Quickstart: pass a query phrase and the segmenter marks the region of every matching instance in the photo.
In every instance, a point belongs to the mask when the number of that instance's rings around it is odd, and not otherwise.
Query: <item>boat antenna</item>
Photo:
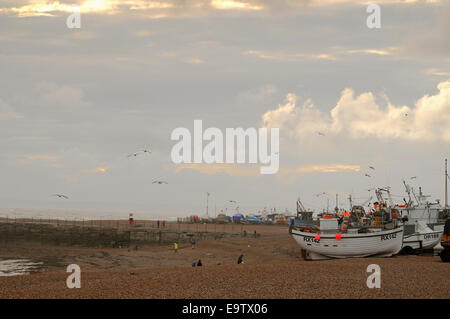
[[[335,211],[338,215],[339,212],[338,203],[338,194],[336,194],[336,204]]]
[[[447,159],[445,159],[445,209],[449,208],[448,207],[448,180],[446,179],[450,179],[449,174],[448,176],[447,165]]]

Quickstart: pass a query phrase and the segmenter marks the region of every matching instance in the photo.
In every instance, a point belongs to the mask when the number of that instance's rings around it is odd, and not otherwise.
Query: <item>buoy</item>
[[[319,241],[320,239],[320,235],[316,235],[315,238],[315,240]]]
[[[335,236],[336,239],[339,240],[343,237],[342,236],[340,233],[337,233]]]

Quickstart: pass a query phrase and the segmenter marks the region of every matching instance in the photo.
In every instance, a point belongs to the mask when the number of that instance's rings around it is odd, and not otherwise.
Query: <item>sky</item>
[[[143,217],[160,216],[206,215],[207,193],[209,216],[221,210],[254,213],[266,207],[294,211],[299,195],[306,207],[320,211],[328,205],[334,207],[336,193],[341,207],[348,206],[348,195],[362,203],[374,195],[369,188],[390,186],[397,203],[405,196],[402,180],[432,196],[429,200],[444,199],[444,159],[450,156],[450,1],[406,1],[288,0],[240,1],[198,0],[170,1],[118,0],[88,1],[1,0],[0,10],[0,208],[79,210],[92,213],[110,211],[125,215],[132,211]],[[202,120],[204,128],[280,128],[280,169],[276,175],[260,175],[258,164],[214,164],[176,165],[170,155],[175,142],[170,139],[173,130],[181,126],[192,130],[196,119]],[[366,8],[371,2],[380,5],[381,28],[368,29]],[[69,29],[66,24],[75,4],[81,8],[81,27]],[[126,156],[144,148],[153,152],[131,157]],[[69,195],[68,201],[51,195],[56,193]],[[164,180],[169,184],[152,184],[156,180]]]

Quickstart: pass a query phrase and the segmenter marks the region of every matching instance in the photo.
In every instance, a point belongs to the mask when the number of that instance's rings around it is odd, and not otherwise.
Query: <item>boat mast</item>
[[[339,213],[338,202],[338,194],[336,194],[336,204],[335,211],[337,215]]]
[[[445,209],[449,208],[448,207],[448,179],[450,179],[449,174],[448,176],[447,165],[447,159],[445,159]]]

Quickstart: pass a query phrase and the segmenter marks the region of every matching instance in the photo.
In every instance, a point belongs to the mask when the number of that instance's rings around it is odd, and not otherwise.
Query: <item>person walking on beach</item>
[[[238,258],[237,264],[243,264],[244,263],[243,260],[243,256],[245,255],[241,254]]]
[[[192,249],[196,248],[195,247],[195,245],[196,243],[194,238],[191,238],[191,241]]]
[[[177,253],[178,251],[178,243],[175,242],[174,245],[174,252]]]
[[[157,224],[157,228],[160,228],[160,221],[158,219]]]
[[[200,259],[199,259],[197,263],[197,267],[203,266],[202,265],[202,263]]]

